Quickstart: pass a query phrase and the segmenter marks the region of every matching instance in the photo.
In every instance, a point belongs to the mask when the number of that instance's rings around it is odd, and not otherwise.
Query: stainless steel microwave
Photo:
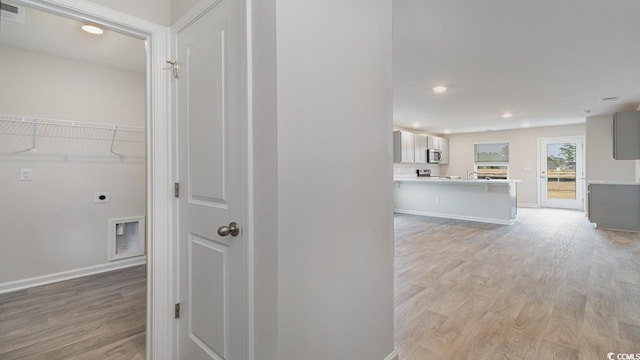
[[[442,159],[442,155],[441,150],[429,148],[431,149],[427,149],[427,163],[436,164],[440,163]]]

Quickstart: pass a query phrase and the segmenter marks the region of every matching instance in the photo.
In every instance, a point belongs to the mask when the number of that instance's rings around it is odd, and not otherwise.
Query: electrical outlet
[[[94,203],[106,203],[110,202],[110,193],[108,192],[95,192],[94,195]]]
[[[20,181],[32,181],[32,169],[21,169],[20,176]]]

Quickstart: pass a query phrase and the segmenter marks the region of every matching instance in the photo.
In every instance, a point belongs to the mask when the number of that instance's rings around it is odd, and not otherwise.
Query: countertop
[[[640,184],[640,182],[626,181],[589,181],[586,183],[591,184],[596,184],[615,185],[634,185],[639,186]]]
[[[449,184],[472,185],[482,185],[493,184],[497,185],[502,184],[509,184],[521,182],[521,180],[510,179],[506,180],[493,179],[491,180],[476,180],[456,179],[452,179],[433,177],[400,176],[394,177],[394,181],[405,182],[421,182],[426,183]]]

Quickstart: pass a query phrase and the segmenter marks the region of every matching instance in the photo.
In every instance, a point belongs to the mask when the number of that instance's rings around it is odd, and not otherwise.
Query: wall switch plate
[[[110,202],[110,193],[108,192],[95,192],[94,195],[94,203],[106,203]]]
[[[20,181],[32,181],[32,169],[21,169],[20,174]]]

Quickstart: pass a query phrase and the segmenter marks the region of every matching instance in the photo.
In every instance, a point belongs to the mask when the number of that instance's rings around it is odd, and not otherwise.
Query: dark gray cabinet
[[[614,114],[613,125],[613,158],[617,160],[631,160],[640,159],[640,111],[628,111],[626,112],[619,112]]]
[[[628,231],[640,231],[640,184],[626,183],[593,183],[588,185],[588,217],[591,223],[595,223],[597,228],[610,229]]]

